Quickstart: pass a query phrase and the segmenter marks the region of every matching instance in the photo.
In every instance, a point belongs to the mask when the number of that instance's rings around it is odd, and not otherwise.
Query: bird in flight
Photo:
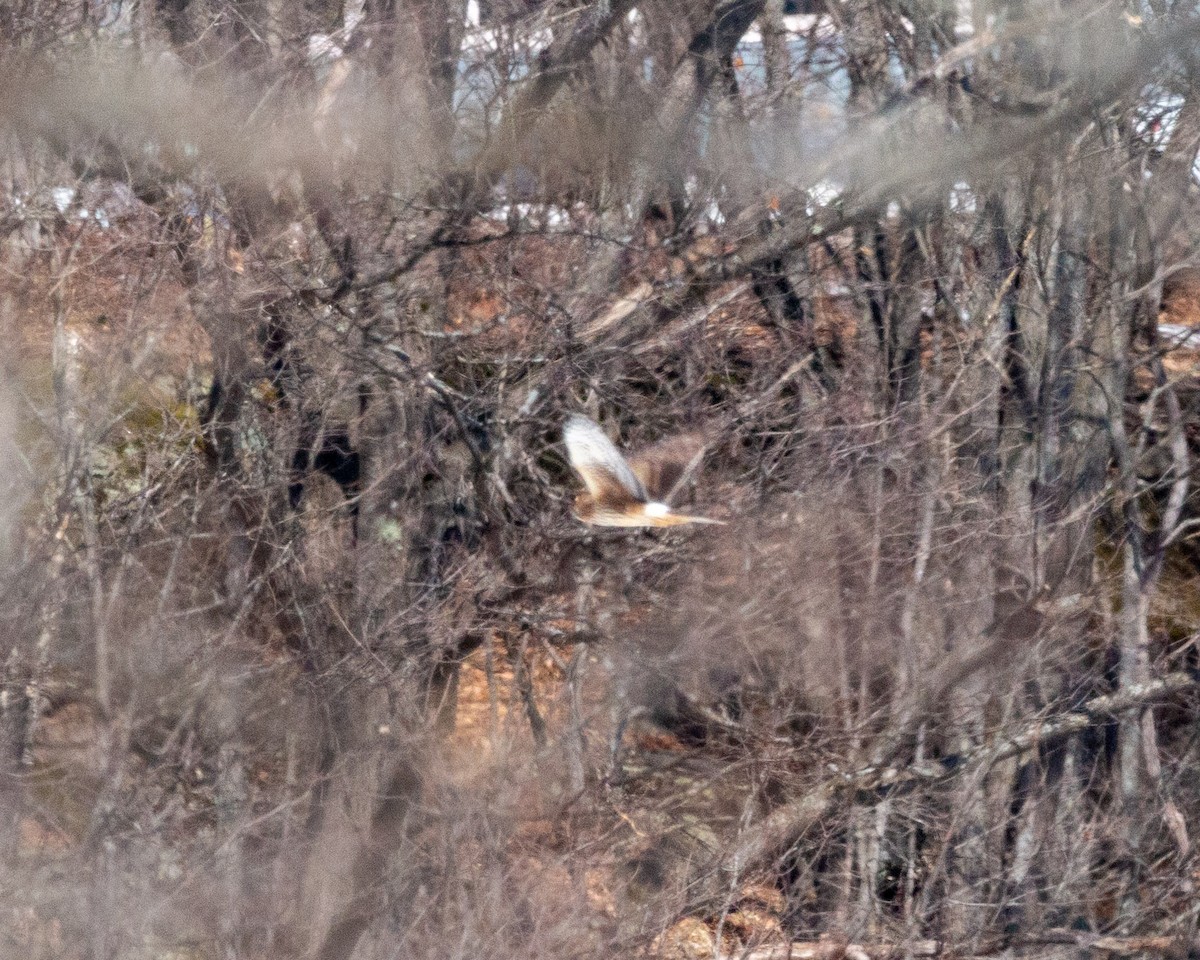
[[[669,504],[689,481],[699,465],[705,448],[704,441],[694,436],[675,437],[639,451],[626,459],[598,424],[583,415],[571,415],[563,427],[563,437],[571,465],[587,488],[575,498],[575,516],[590,525],[623,527],[670,526],[691,523],[720,524],[724,521],[675,512]]]

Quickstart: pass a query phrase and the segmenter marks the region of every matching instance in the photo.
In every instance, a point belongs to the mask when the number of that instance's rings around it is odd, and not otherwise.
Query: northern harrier
[[[719,524],[723,521],[673,512],[670,502],[687,483],[700,463],[704,450],[704,442],[693,436],[676,437],[644,449],[626,459],[597,424],[585,416],[571,415],[564,426],[563,436],[571,465],[585,484],[586,490],[575,497],[575,515],[582,521],[591,525],[628,527],[667,526],[691,523]]]

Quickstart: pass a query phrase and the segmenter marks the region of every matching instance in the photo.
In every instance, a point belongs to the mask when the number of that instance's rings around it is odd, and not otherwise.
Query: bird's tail
[[[725,521],[700,516],[679,514],[672,511],[658,516],[652,516],[648,518],[648,525],[655,526],[671,526],[689,524],[726,525]]]

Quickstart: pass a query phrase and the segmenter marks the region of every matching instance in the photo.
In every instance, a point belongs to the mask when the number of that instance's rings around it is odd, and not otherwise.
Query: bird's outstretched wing
[[[668,504],[673,503],[674,499],[694,475],[703,457],[707,444],[705,438],[698,434],[688,434],[670,438],[640,450],[630,456],[629,461],[631,468],[641,482],[650,499]]]
[[[580,415],[571,415],[564,426],[563,436],[571,466],[579,474],[592,498],[598,503],[615,508],[632,503],[645,503],[648,499],[645,487],[630,465],[595,421]]]

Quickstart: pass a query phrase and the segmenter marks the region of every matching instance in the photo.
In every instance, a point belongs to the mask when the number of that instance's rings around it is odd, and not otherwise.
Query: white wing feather
[[[645,489],[626,460],[597,423],[580,415],[571,415],[563,427],[563,437],[571,464],[581,476],[594,497],[603,491],[594,488],[588,471],[599,471],[607,474],[620,484],[636,500],[644,502],[648,499]]]

